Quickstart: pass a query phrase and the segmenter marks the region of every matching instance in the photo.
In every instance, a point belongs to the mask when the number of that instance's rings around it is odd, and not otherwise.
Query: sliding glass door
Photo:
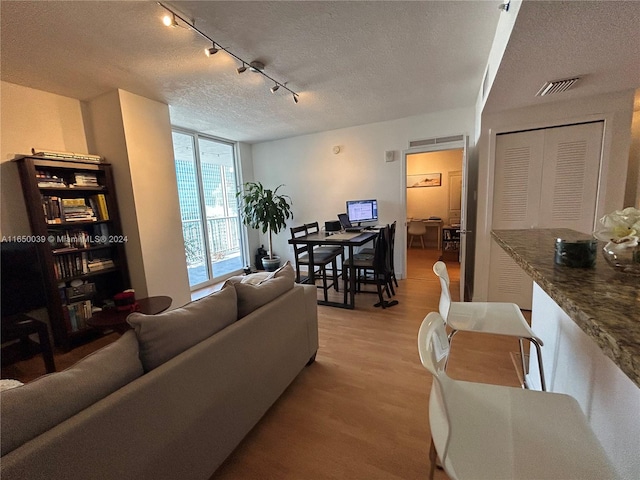
[[[235,194],[237,185],[235,151],[234,144],[189,132],[173,131],[173,138],[180,207],[190,285],[191,289],[218,281],[223,277],[241,271],[244,265],[250,263],[245,261],[241,244],[241,231]]]

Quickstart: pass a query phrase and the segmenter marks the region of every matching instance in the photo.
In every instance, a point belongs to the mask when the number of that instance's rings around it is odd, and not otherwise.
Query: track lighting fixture
[[[206,56],[211,56],[217,53],[219,50],[215,43],[211,46],[213,47],[205,48],[205,52]]]
[[[262,71],[265,67],[266,66],[262,63],[258,61],[254,61],[249,64],[249,69],[251,72],[258,73],[262,73]]]
[[[202,37],[210,42],[213,46],[205,48],[205,54],[209,56],[213,55],[222,50],[243,64],[235,70],[240,74],[244,72],[248,69],[253,72],[258,73],[275,84],[270,89],[273,94],[281,87],[291,93],[293,97],[294,103],[298,103],[299,99],[299,95],[288,87],[286,82],[279,82],[264,72],[264,63],[257,61],[247,62],[216,42],[202,31],[195,26],[194,22],[188,20],[161,2],[156,3],[169,13],[163,17],[163,23],[167,26],[180,26],[178,20]]]
[[[164,25],[168,27],[174,27],[178,26],[175,16],[176,15],[172,13],[171,15],[165,15],[162,20]]]

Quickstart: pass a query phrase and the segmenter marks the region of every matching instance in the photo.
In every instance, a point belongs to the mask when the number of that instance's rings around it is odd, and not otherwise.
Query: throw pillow
[[[47,431],[139,377],[143,374],[143,368],[138,356],[138,343],[134,333],[129,331],[115,342],[89,355],[65,370],[43,376],[22,386],[4,391],[0,394],[1,402],[0,428],[2,432],[1,439],[1,455],[8,453],[28,441]]]
[[[172,358],[235,322],[238,317],[236,292],[234,288],[224,287],[219,291],[195,301],[191,302],[180,308],[154,315],[147,315],[139,313],[133,313],[127,317],[127,322],[134,328],[140,347],[140,358],[146,372],[152,370]]]
[[[247,284],[257,285],[266,280],[273,277],[275,272],[258,272],[242,277],[240,283]]]
[[[236,290],[238,299],[238,319],[242,318],[262,306],[293,288],[295,276],[295,273],[289,261],[277,270],[269,278],[263,280],[257,285],[246,283],[237,283],[233,284]]]

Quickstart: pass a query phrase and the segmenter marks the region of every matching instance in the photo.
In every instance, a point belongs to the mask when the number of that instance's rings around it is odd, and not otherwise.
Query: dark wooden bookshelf
[[[96,331],[87,325],[86,317],[77,318],[74,305],[78,302],[65,297],[72,280],[95,283],[95,291],[89,298],[92,307],[102,307],[112,299],[115,294],[130,287],[124,241],[105,243],[100,239],[123,238],[111,165],[107,163],[93,163],[74,160],[52,159],[28,155],[16,159],[33,237],[36,241],[47,292],[48,309],[55,345],[67,351],[91,336]],[[89,207],[83,215],[95,214],[96,220],[65,221],[65,210],[59,201],[60,223],[48,223],[47,218],[48,213],[45,198],[52,196],[62,199],[83,199],[85,207]],[[106,258],[113,261],[115,266],[88,272],[88,262]],[[104,209],[109,219],[100,218],[102,213],[91,207],[96,203],[96,195],[104,195]],[[95,178],[98,185],[84,185],[72,186],[79,175]],[[42,174],[50,175],[61,186],[39,186],[43,181]],[[74,274],[66,275],[60,273],[61,261],[71,263],[73,259],[73,268],[66,270]],[[72,244],[65,245],[64,240],[77,244],[80,237],[83,244],[71,250]],[[70,309],[74,309],[74,314],[70,316]]]

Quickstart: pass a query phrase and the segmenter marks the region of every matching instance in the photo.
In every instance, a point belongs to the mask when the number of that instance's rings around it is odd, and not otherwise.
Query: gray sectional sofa
[[[207,479],[212,474],[309,362],[313,361],[318,345],[316,287],[294,284],[291,266],[286,265],[269,279],[240,277],[227,282],[220,291],[180,308],[154,316],[131,314],[128,321],[134,328],[112,344],[94,353],[67,370],[42,377],[23,386],[1,392],[1,443],[0,476],[3,480],[36,479]]]

